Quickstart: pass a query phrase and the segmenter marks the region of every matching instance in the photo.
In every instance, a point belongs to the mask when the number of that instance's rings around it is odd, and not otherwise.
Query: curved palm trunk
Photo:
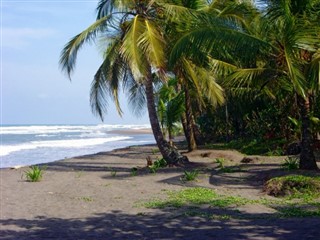
[[[161,153],[163,157],[168,163],[169,164],[183,164],[189,161],[187,157],[180,154],[177,150],[170,146],[166,140],[165,140],[162,132],[160,127],[156,111],[153,92],[153,85],[152,81],[151,72],[148,77],[145,81],[146,92],[147,102],[148,113],[151,126],[156,142]]]
[[[186,134],[188,145],[188,150],[191,151],[196,150],[197,148],[197,143],[196,143],[194,131],[193,126],[193,118],[191,105],[191,101],[188,89],[186,88],[188,87],[184,87],[185,97],[186,118]]]
[[[311,170],[317,170],[318,168],[316,163],[314,154],[313,149],[313,142],[312,133],[310,127],[310,121],[309,117],[310,111],[310,104],[308,98],[304,99],[303,97],[298,96],[298,103],[300,111],[301,121],[302,119],[301,132],[301,150],[299,167],[300,169]]]

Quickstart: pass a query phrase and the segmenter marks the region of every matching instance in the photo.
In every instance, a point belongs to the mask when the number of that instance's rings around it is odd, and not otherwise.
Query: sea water
[[[18,126],[0,126],[1,145],[0,150],[0,168],[5,168],[17,166],[26,166],[54,161],[77,156],[97,153],[103,151],[107,151],[132,145],[138,145],[152,143],[156,141],[151,133],[140,133],[131,131],[141,129],[150,128],[150,125],[20,125]]]

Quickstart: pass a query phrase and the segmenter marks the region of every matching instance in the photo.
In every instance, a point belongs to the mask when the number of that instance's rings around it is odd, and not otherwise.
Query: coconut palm
[[[184,130],[188,145],[188,150],[190,151],[195,150],[200,142],[200,136],[199,131],[195,123],[195,114],[201,113],[201,110],[205,108],[208,102],[213,107],[224,102],[224,94],[222,89],[217,82],[214,75],[203,66],[196,65],[189,58],[181,57],[172,62],[171,67],[172,72],[173,72],[178,80],[178,88],[184,91],[185,99],[185,114],[183,114],[181,120]],[[171,40],[169,46],[169,50],[179,40],[179,36],[181,36],[181,29],[187,29],[192,26],[188,23],[194,19],[189,17],[192,16],[196,18],[201,17],[201,11],[208,11],[209,4],[208,1],[202,0],[189,0],[181,2],[183,3],[179,6],[166,4],[164,6],[169,16],[169,20],[174,19],[174,24],[169,25],[168,34]]]
[[[202,25],[202,29],[188,32],[186,36],[180,40],[174,51],[174,57],[182,54],[182,48],[184,53],[189,52],[195,56],[199,56],[198,51],[202,50],[202,56],[205,51],[209,53],[205,59],[210,59],[214,70],[225,74],[229,74],[227,83],[234,88],[246,88],[257,87],[271,94],[274,89],[284,89],[295,93],[300,110],[301,126],[301,143],[302,151],[300,155],[300,169],[318,169],[312,149],[312,136],[310,126],[310,110],[311,100],[318,92],[319,88],[320,38],[320,23],[319,18],[320,4],[318,0],[313,1],[295,0],[280,0],[278,1],[266,1],[266,7],[260,10],[254,10],[250,21],[244,21],[240,24],[230,22],[230,27],[222,31],[213,18],[207,18]],[[216,45],[223,43],[220,50],[216,50]]]
[[[132,91],[130,93],[133,97],[144,91],[141,97],[146,99],[149,118],[155,139],[162,155],[171,164],[186,162],[187,158],[172,148],[164,138],[158,120],[155,104],[153,84],[154,75],[157,75],[159,79],[165,80],[166,59],[165,55],[166,41],[163,28],[165,25],[162,8],[157,1],[153,0],[146,1],[136,0],[100,0],[97,9],[97,20],[85,30],[70,40],[66,45],[62,51],[60,61],[62,69],[70,76],[75,67],[77,54],[83,44],[91,42],[99,38],[104,45],[105,50],[102,63],[94,77],[91,88],[90,99],[93,112],[103,118],[103,114],[107,112],[108,106],[108,97],[111,97],[115,104],[120,115],[122,113],[118,98],[118,93],[121,86],[127,91]]]
[[[164,132],[168,132],[169,145],[173,145],[173,140],[174,130],[178,128],[177,124],[181,121],[181,116],[185,110],[184,105],[184,95],[182,91],[178,92],[176,90],[177,81],[175,78],[171,78],[167,83],[163,84],[158,92],[158,107],[157,109],[161,127]]]

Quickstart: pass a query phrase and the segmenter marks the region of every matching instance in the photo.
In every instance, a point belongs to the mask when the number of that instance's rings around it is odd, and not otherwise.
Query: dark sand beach
[[[264,181],[274,175],[282,175],[279,165],[283,157],[254,157],[251,163],[239,163],[244,156],[237,151],[225,150],[199,150],[186,154],[192,162],[188,168],[198,168],[200,173],[197,181],[189,182],[180,181],[185,169],[180,167],[170,167],[161,169],[155,174],[150,173],[146,168],[146,157],[150,156],[153,160],[157,159],[156,147],[152,145],[130,147],[102,153],[68,159],[47,164],[42,181],[34,183],[27,182],[24,177],[26,167],[18,169],[1,169],[1,208],[0,239],[11,240],[16,239],[251,239],[320,239],[320,217],[278,217],[276,209],[260,204],[248,204],[234,207],[220,208],[204,205],[196,211],[206,214],[187,214],[186,208],[146,208],[144,203],[154,199],[165,199],[170,191],[180,190],[192,187],[203,187],[213,189],[218,193],[233,196],[239,196],[251,199],[274,199],[262,192]],[[228,159],[230,164],[241,164],[245,171],[226,173],[222,173],[217,170],[217,163],[213,160],[218,157]],[[131,170],[135,166],[138,170],[136,176],[132,176]]]

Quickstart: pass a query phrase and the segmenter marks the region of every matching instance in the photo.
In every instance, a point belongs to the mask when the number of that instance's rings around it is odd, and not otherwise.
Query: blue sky
[[[88,45],[80,51],[75,72],[72,77],[72,83],[60,70],[58,62],[61,50],[66,43],[74,36],[89,26],[95,19],[95,10],[98,0],[81,1],[55,0],[32,1],[26,0],[1,0],[1,124],[91,124],[100,123],[99,119],[91,114],[89,102],[89,90],[92,79],[101,62],[101,55],[94,45]],[[143,124],[148,123],[147,113],[141,118],[134,117],[126,106],[126,99],[122,97],[122,106],[125,113],[123,118],[118,117],[110,101],[110,111],[105,117],[105,124]]]

